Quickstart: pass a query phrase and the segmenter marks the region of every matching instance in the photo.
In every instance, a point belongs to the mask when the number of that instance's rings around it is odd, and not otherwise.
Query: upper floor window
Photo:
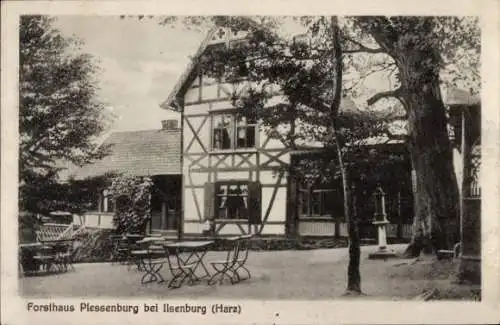
[[[237,116],[233,114],[219,114],[213,115],[212,132],[212,149],[219,150],[224,150],[246,148],[255,148],[256,144],[256,136],[257,124],[255,119],[249,118],[242,116]]]

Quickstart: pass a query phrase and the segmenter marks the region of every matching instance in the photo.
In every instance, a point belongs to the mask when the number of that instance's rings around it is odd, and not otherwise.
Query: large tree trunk
[[[344,208],[348,221],[349,247],[348,281],[347,288],[347,292],[360,293],[362,292],[361,287],[360,264],[361,251],[360,250],[360,241],[358,221],[351,209],[352,205],[352,192],[347,182],[347,177],[345,173],[343,173]]]
[[[407,255],[418,256],[422,251],[431,253],[441,249],[451,249],[453,244],[459,240],[459,209],[459,195],[456,177],[453,165],[451,144],[448,136],[446,111],[441,95],[439,84],[439,69],[436,61],[429,64],[422,64],[422,60],[432,60],[437,57],[433,49],[427,49],[420,51],[413,51],[401,56],[397,61],[401,74],[401,97],[408,113],[409,139],[410,154],[416,177],[414,232],[412,240],[407,250]]]
[[[353,214],[353,194],[349,182],[349,174],[344,163],[341,150],[338,141],[335,140],[337,151],[337,156],[342,179],[344,203],[344,212],[346,220],[348,224],[349,248],[348,281],[346,290],[346,294],[362,294],[361,286],[360,265],[361,250],[360,252],[360,241],[358,221],[354,212]]]
[[[442,63],[437,40],[435,18],[410,17],[392,20],[386,17],[358,18],[361,28],[371,34],[384,52],[391,56],[398,67],[400,86],[397,91],[375,96],[368,102],[373,102],[380,98],[393,95],[401,99],[407,111],[409,131],[409,144],[413,167],[416,172],[416,180],[414,234],[407,252],[414,256],[419,255],[425,245],[432,251],[451,247],[452,243],[458,240],[459,199],[457,182],[453,166],[451,145],[447,132],[447,118],[439,86],[439,73]]]

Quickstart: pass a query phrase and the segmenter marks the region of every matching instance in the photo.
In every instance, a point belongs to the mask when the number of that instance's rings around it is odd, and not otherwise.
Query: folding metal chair
[[[169,248],[165,248],[167,255],[167,260],[170,271],[172,275],[172,279],[168,283],[168,288],[177,288],[181,287],[184,282],[189,279],[191,284],[193,283],[192,278],[197,264],[196,262],[190,263],[184,263],[178,254],[180,254],[179,250],[174,250],[174,254]]]
[[[236,278],[236,282],[239,282],[243,280],[250,279],[251,277],[251,273],[245,265],[248,259],[249,253],[249,242],[252,236],[253,235],[247,235],[243,236],[240,236],[237,241],[237,245],[238,247],[237,252],[237,256],[234,261],[232,268]],[[244,271],[248,277],[241,277],[239,271]]]
[[[143,254],[137,254],[141,264],[140,270],[146,273],[141,277],[141,284],[152,282],[156,282],[160,283],[165,281],[160,272],[167,260],[166,252],[163,246],[160,245],[150,244]]]
[[[32,258],[37,261],[41,266],[42,271],[44,271],[48,272],[53,265],[54,265],[55,259],[54,250],[52,246],[48,245],[44,245],[38,249],[36,255]]]
[[[57,245],[55,253],[55,261],[61,271],[66,271],[70,270],[75,271],[75,269],[73,265],[73,242],[69,241],[71,242],[65,242],[58,245]]]
[[[221,239],[218,240],[227,243],[230,247],[226,254],[226,258],[223,260],[219,260],[211,261],[210,264],[215,271],[215,272],[209,280],[207,284],[211,285],[215,284],[218,279],[221,284],[226,277],[233,285],[238,277],[238,275],[234,269],[239,253],[239,243],[238,241],[239,237],[233,237],[229,238]]]

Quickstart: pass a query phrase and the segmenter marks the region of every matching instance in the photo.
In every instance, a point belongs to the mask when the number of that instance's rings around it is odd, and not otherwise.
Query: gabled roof
[[[175,111],[180,111],[181,107],[177,101],[177,97],[180,92],[187,86],[195,75],[195,73],[197,62],[201,57],[209,45],[210,45],[217,30],[217,28],[212,28],[207,34],[206,38],[202,42],[194,56],[191,59],[183,74],[180,77],[165,101],[160,104],[160,107],[166,109],[171,109]]]
[[[121,173],[136,176],[173,175],[181,175],[181,129],[175,130],[153,130],[126,132],[119,132],[113,133],[103,142],[102,146],[110,146],[110,153],[102,159],[81,167],[70,167],[59,175],[62,178],[74,177],[76,179],[83,179],[103,175],[107,173]]]

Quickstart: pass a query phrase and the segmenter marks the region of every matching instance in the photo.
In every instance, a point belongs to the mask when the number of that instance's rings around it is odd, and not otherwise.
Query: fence
[[[304,221],[299,221],[299,234],[302,236],[333,236],[348,237],[348,227],[347,223],[343,222],[337,224],[334,222],[326,222],[328,221],[320,222],[316,221],[312,222]],[[387,224],[387,238],[395,238],[410,239],[412,235],[412,224]],[[369,233],[371,233],[376,234],[374,231]],[[335,232],[337,228],[338,233]],[[377,237],[371,236],[375,238]]]
[[[70,225],[65,224],[48,223],[41,225],[38,231],[36,231],[36,237],[37,241],[46,241],[59,240],[72,239],[76,234],[80,232],[83,227],[79,225],[70,224]]]

